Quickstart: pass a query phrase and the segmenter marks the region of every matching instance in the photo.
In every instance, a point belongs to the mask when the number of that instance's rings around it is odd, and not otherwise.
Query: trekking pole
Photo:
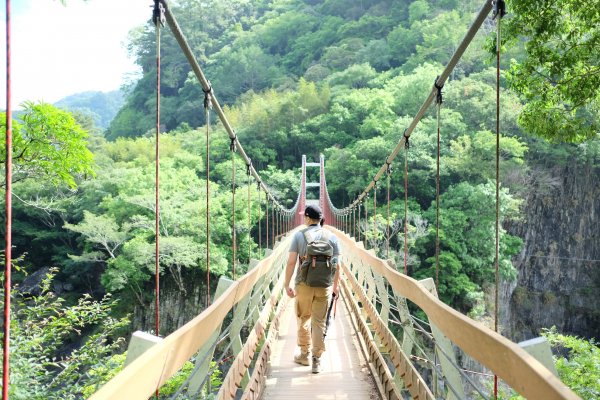
[[[324,339],[326,335],[330,321],[331,312],[333,307],[334,307],[334,303],[336,300],[335,292],[334,294],[333,292],[331,301],[327,311],[326,318],[326,324],[324,332]],[[334,319],[335,317],[335,312],[334,314]]]
[[[333,317],[335,320],[337,309],[337,303],[339,296],[335,296],[334,309],[333,313]]]

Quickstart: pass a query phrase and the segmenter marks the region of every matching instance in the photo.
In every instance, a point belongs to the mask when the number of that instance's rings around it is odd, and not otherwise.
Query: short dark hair
[[[309,217],[311,219],[316,220],[320,220],[322,217],[322,212],[319,206],[317,205],[309,205],[305,208],[304,215]]]

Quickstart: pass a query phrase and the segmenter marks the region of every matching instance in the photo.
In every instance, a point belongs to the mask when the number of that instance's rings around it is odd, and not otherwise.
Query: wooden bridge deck
[[[322,373],[312,375],[310,366],[302,366],[294,363],[293,356],[296,346],[296,322],[294,312],[294,301],[289,301],[281,322],[279,340],[275,343],[271,357],[265,391],[262,400],[284,400],[293,399],[310,400],[314,399],[325,400],[370,400],[381,399],[362,352],[359,347],[356,334],[350,322],[350,317],[342,299],[338,300],[336,318],[332,319],[326,339],[326,346],[327,350],[322,357]]]

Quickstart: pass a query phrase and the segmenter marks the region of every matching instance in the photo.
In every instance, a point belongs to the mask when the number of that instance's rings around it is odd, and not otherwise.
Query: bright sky
[[[11,89],[13,110],[25,100],[55,102],[66,96],[83,91],[109,91],[118,89],[128,76],[135,76],[139,71],[127,54],[125,45],[129,30],[145,23],[152,15],[153,0],[67,0],[64,7],[59,0],[11,0]],[[0,109],[6,109],[6,8],[3,0],[0,13],[0,60]]]

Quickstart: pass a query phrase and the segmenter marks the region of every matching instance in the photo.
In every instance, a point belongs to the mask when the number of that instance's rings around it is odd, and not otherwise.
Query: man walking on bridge
[[[300,352],[294,356],[294,361],[299,364],[309,366],[309,351],[312,351],[312,373],[320,373],[320,358],[325,349],[324,336],[325,336],[327,308],[330,300],[338,294],[339,271],[337,267],[340,254],[337,237],[322,228],[322,211],[318,205],[308,205],[304,211],[305,223],[308,227],[294,235],[289,251],[289,255],[286,267],[285,288],[287,295],[291,298],[296,298],[295,307],[298,328],[297,333],[297,342]],[[295,280],[295,288],[291,288],[290,284],[297,262],[299,262]]]

